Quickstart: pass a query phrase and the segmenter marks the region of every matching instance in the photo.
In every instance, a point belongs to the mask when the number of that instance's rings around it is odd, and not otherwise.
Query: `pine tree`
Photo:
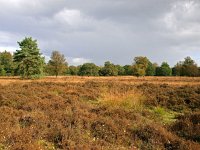
[[[44,58],[42,57],[39,49],[37,44],[37,40],[34,40],[30,37],[26,38],[20,42],[18,42],[20,49],[21,50],[17,50],[14,54],[14,62],[16,62],[17,69],[19,72],[22,78],[30,78],[41,77],[41,76],[43,73]]]

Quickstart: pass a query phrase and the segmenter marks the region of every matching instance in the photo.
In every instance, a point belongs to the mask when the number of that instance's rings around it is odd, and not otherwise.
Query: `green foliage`
[[[134,58],[133,69],[133,75],[140,76],[145,76],[146,75],[146,71],[148,67],[150,61],[149,61],[147,57],[146,57],[138,56],[140,57],[136,57]]]
[[[198,76],[199,74],[198,66],[197,65],[194,61],[194,59],[193,61],[190,57],[186,57],[183,63],[182,68],[182,76]]]
[[[20,49],[21,50],[17,50],[14,54],[14,61],[16,64],[17,69],[22,78],[32,78],[32,76],[41,76],[43,73],[44,58],[42,57],[39,49],[37,43],[37,41],[32,39],[31,37],[27,38],[27,36],[25,39],[20,42],[18,42]]]
[[[146,76],[154,76],[155,75],[156,67],[156,66],[149,61],[146,71]]]
[[[13,62],[13,58],[11,53],[6,51],[2,52],[0,54],[0,65],[3,65],[5,67],[3,68],[7,74],[11,74],[12,70],[13,70],[12,66]]]
[[[68,69],[68,65],[65,59],[64,55],[57,51],[53,51],[51,56],[51,60],[46,65],[44,62],[44,57],[42,57],[39,49],[36,40],[34,40],[30,37],[27,37],[20,42],[18,42],[20,49],[15,52],[13,56],[10,52],[5,51],[0,53],[0,75],[3,76],[7,75],[8,76],[20,75],[23,78],[38,78],[42,77],[44,71],[48,75],[63,75],[67,74],[72,75],[99,76],[97,75],[104,76],[117,76],[117,75],[121,76],[125,75],[146,76],[172,76],[170,75],[177,76],[189,76],[193,77],[200,76],[200,69],[193,59],[186,57],[184,61],[179,62],[171,69],[167,62],[162,63],[162,64],[159,68],[157,64],[151,62],[147,57],[139,56],[134,58],[134,63],[131,65],[119,66],[121,65],[115,65],[109,61],[105,62],[104,66],[102,67],[97,66],[93,63],[87,63],[80,66],[70,66]]]
[[[79,67],[73,66],[69,66],[68,71],[69,74],[72,75],[78,75],[79,69]]]
[[[121,75],[125,75],[125,70],[122,66],[118,65],[114,66],[116,67],[118,71],[118,75],[123,76]]]
[[[171,76],[172,74],[172,70],[168,64],[167,62],[163,62],[161,66],[156,68],[156,76]]]
[[[51,59],[48,63],[47,67],[49,71],[49,74],[55,75],[56,77],[60,74],[62,74],[66,73],[67,69],[67,63],[64,55],[62,54],[58,51],[53,51],[51,57]]]
[[[80,69],[78,75],[85,76],[99,76],[99,67],[97,66],[93,63],[86,63],[84,64],[80,67]]]
[[[104,67],[100,69],[99,73],[100,71],[100,75],[105,76],[117,76],[118,74],[118,68],[113,64],[108,61],[106,63],[105,61]]]
[[[144,68],[146,69],[148,66],[149,61],[147,57],[139,56],[137,57],[135,57],[134,60],[135,64],[139,64]]]
[[[190,57],[186,57],[184,61],[182,62],[178,62],[173,68],[173,75],[176,76],[199,76],[199,69],[197,65],[194,60],[193,61]]]
[[[159,122],[166,124],[170,124],[176,121],[175,116],[176,118],[177,113],[173,111],[166,109],[162,107],[158,107],[160,106],[156,107],[155,107],[151,110],[149,111],[153,112],[154,116],[155,115],[154,117],[159,120]]]
[[[0,76],[6,76],[6,72],[4,68],[5,67],[1,65],[0,68]]]
[[[145,70],[141,64],[135,64],[133,67],[133,75],[137,76],[137,77],[141,76],[145,76],[146,73]]]
[[[127,75],[133,75],[133,69],[131,65],[126,65],[122,68],[124,68],[124,74]]]
[[[181,76],[182,74],[182,62],[178,62],[172,69],[172,75],[175,76]]]

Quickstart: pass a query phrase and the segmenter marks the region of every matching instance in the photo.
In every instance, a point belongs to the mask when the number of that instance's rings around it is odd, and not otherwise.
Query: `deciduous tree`
[[[149,61],[146,71],[146,76],[154,76],[155,75],[156,67],[156,66]]]
[[[72,75],[78,75],[79,68],[75,66],[69,66],[68,71],[69,74]]]
[[[180,61],[180,62],[177,63],[172,69],[172,75],[175,76],[181,76],[182,74],[183,64],[184,63]]]
[[[183,63],[182,68],[182,76],[198,76],[199,74],[198,66],[197,65],[194,60],[191,59],[191,57],[186,57]]]
[[[105,61],[104,68],[103,66],[100,70],[100,75],[105,76],[117,76],[118,74],[118,68],[113,64],[109,61],[107,61],[106,63]]]
[[[53,51],[51,55],[51,60],[49,60],[47,67],[50,69],[51,73],[57,77],[57,76],[61,74],[66,73],[67,69],[67,63],[64,55],[62,54],[58,51]]]
[[[78,74],[82,76],[99,76],[99,67],[97,66],[93,63],[84,63],[80,68],[80,69]]]
[[[117,74],[121,76],[125,75],[125,68],[124,70],[123,66],[119,65],[115,65],[116,69],[117,67],[118,73]]]
[[[128,75],[133,75],[133,67],[130,65],[126,65],[123,67],[125,71],[124,70],[125,73],[123,74]]]
[[[140,57],[136,57],[134,58],[133,69],[133,75],[140,76],[145,76],[146,75],[146,71],[148,67],[149,62],[150,62],[147,57],[139,56]]]
[[[13,57],[11,53],[6,51],[2,52],[0,54],[0,65],[4,68],[2,68],[6,73],[7,74],[11,74],[13,70]]]
[[[163,62],[161,66],[156,68],[156,75],[159,76],[171,76],[172,74],[172,70],[168,64],[167,62]]]

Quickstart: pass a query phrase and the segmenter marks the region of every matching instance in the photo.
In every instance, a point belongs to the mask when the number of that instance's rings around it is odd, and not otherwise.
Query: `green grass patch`
[[[164,108],[158,106],[158,107],[151,108],[149,111],[152,113],[154,119],[155,119],[164,124],[170,124],[176,121],[175,117],[179,114],[178,113]]]

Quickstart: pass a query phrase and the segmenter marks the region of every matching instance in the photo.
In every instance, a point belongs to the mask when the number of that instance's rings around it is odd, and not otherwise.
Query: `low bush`
[[[57,149],[117,149],[123,150],[134,149],[200,149],[198,127],[199,114],[193,114],[184,118],[175,118],[178,120],[174,123],[169,120],[169,125],[162,125],[162,116],[166,117],[178,109],[183,112],[193,112],[199,110],[199,97],[198,86],[190,87],[171,87],[168,85],[163,86],[150,84],[137,85],[121,84],[113,82],[103,82],[67,83],[42,82],[33,81],[29,83],[15,83],[0,87],[0,149],[23,150],[36,149],[48,149],[52,150]],[[177,95],[174,99],[175,102],[171,103],[171,95]],[[189,123],[189,127],[182,123],[184,122]]]

